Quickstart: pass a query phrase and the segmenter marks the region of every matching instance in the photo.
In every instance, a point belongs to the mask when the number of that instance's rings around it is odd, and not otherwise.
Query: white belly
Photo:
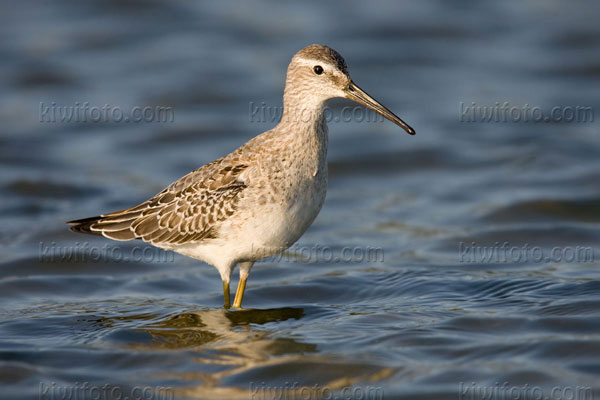
[[[245,243],[252,243],[251,249],[252,259],[259,259],[277,254],[288,248],[297,241],[313,222],[322,207],[326,194],[327,178],[320,176],[309,180],[298,188],[288,201],[281,203],[271,203],[259,208],[252,219],[247,221],[242,228],[239,236],[244,238]]]

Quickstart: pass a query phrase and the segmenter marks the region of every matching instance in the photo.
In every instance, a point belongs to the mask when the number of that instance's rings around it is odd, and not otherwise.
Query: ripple
[[[12,194],[27,197],[60,199],[67,198],[82,198],[99,195],[103,190],[93,188],[88,186],[78,186],[65,183],[46,181],[36,181],[20,179],[11,182],[5,186],[5,190]]]
[[[561,220],[578,221],[591,223],[600,222],[600,199],[568,200],[541,200],[527,201],[514,204],[501,208],[490,213],[483,217],[485,221],[506,223],[509,222],[546,222],[550,220]]]

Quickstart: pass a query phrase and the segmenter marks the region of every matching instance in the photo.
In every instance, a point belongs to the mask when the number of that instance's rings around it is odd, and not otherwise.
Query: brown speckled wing
[[[74,230],[91,233],[99,233],[106,237],[118,240],[129,240],[138,238],[156,245],[174,245],[200,241],[217,237],[219,224],[234,214],[244,189],[248,186],[240,179],[240,175],[248,166],[232,160],[219,159],[194,171],[175,182],[154,197],[137,206],[113,213],[72,222]]]

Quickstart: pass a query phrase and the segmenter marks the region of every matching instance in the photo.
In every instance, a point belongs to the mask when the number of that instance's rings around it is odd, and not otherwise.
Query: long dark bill
[[[415,134],[414,129],[393,113],[365,92],[353,82],[350,83],[345,91],[348,98],[362,105],[363,105],[396,124],[405,130],[408,134],[413,135]]]

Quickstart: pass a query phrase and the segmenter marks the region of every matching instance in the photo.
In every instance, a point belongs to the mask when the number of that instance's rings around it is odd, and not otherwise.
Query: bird
[[[230,282],[233,271],[239,264],[239,279],[232,308],[241,308],[248,277],[255,262],[280,253],[296,242],[316,218],[324,203],[328,179],[327,153],[328,145],[328,132],[324,111],[325,103],[332,98],[347,98],[374,111],[402,128],[410,135],[415,135],[414,129],[360,88],[350,77],[346,62],[338,52],[328,46],[315,44],[301,49],[292,58],[287,69],[283,99],[283,110],[279,123],[273,128],[256,136],[232,152],[185,175],[148,200],[131,208],[67,222],[73,232],[99,235],[119,241],[139,239],[157,247],[197,259],[216,267],[222,280],[224,308],[231,309]]]

